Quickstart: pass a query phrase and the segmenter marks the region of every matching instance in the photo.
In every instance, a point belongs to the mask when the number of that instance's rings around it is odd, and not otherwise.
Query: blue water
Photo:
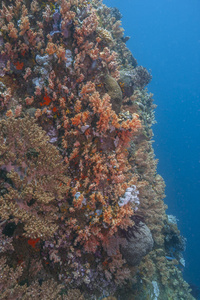
[[[181,232],[187,239],[187,248],[185,253],[186,265],[183,277],[188,281],[200,286],[200,0],[124,0],[104,0],[105,5],[119,8],[123,15],[122,24],[125,29],[125,34],[132,37],[127,45],[140,65],[152,71],[153,79],[148,88],[154,95],[155,102],[158,106],[156,110],[156,117],[157,123],[154,127],[154,147],[157,158],[159,158],[158,173],[162,175],[166,183],[166,203],[169,207],[166,213],[176,215],[179,220],[178,225]]]

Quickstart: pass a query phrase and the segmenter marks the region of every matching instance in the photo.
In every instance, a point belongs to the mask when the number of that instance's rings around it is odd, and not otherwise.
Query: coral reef
[[[81,299],[159,299],[160,295],[165,299],[193,299],[179,269],[181,261],[181,239],[176,225],[172,225],[165,214],[164,193],[164,181],[156,171],[156,162],[152,146],[152,132],[151,125],[155,123],[153,98],[145,88],[152,76],[141,66],[137,66],[137,62],[125,44],[128,38],[123,35],[124,30],[121,26],[121,13],[116,9],[111,9],[102,4],[101,0],[90,1],[80,0],[9,0],[0,4],[0,221],[0,299]],[[170,253],[172,245],[176,245],[176,252]]]

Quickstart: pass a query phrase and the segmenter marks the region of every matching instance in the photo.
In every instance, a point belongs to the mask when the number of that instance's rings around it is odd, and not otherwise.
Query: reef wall
[[[163,202],[165,185],[163,179],[156,171],[157,161],[154,156],[152,145],[152,125],[155,121],[152,95],[145,88],[152,77],[145,68],[139,65],[126,46],[127,37],[124,37],[121,25],[121,13],[115,8],[111,9],[102,4],[102,1],[68,0],[47,1],[35,0],[11,0],[2,3],[0,9],[0,214],[0,299],[125,299],[188,299],[194,299],[189,293],[188,284],[183,280],[180,268],[183,261],[184,239],[180,236],[175,219],[164,214],[166,207]]]

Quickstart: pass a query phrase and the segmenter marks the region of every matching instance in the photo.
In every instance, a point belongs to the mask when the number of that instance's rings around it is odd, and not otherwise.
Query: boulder
[[[152,235],[150,230],[144,223],[140,222],[138,227],[137,225],[137,230],[134,230],[134,234],[128,239],[126,244],[121,246],[121,252],[123,256],[126,260],[129,265],[132,266],[138,265],[143,257],[147,255],[152,249],[154,244]]]

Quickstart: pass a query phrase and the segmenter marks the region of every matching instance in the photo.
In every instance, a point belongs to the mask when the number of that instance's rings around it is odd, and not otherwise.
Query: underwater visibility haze
[[[177,1],[95,0],[8,0],[0,3],[0,299],[128,300],[169,300],[192,300],[198,298],[200,278],[199,271],[199,188],[199,106],[200,78],[199,67],[200,43],[199,2]]]

